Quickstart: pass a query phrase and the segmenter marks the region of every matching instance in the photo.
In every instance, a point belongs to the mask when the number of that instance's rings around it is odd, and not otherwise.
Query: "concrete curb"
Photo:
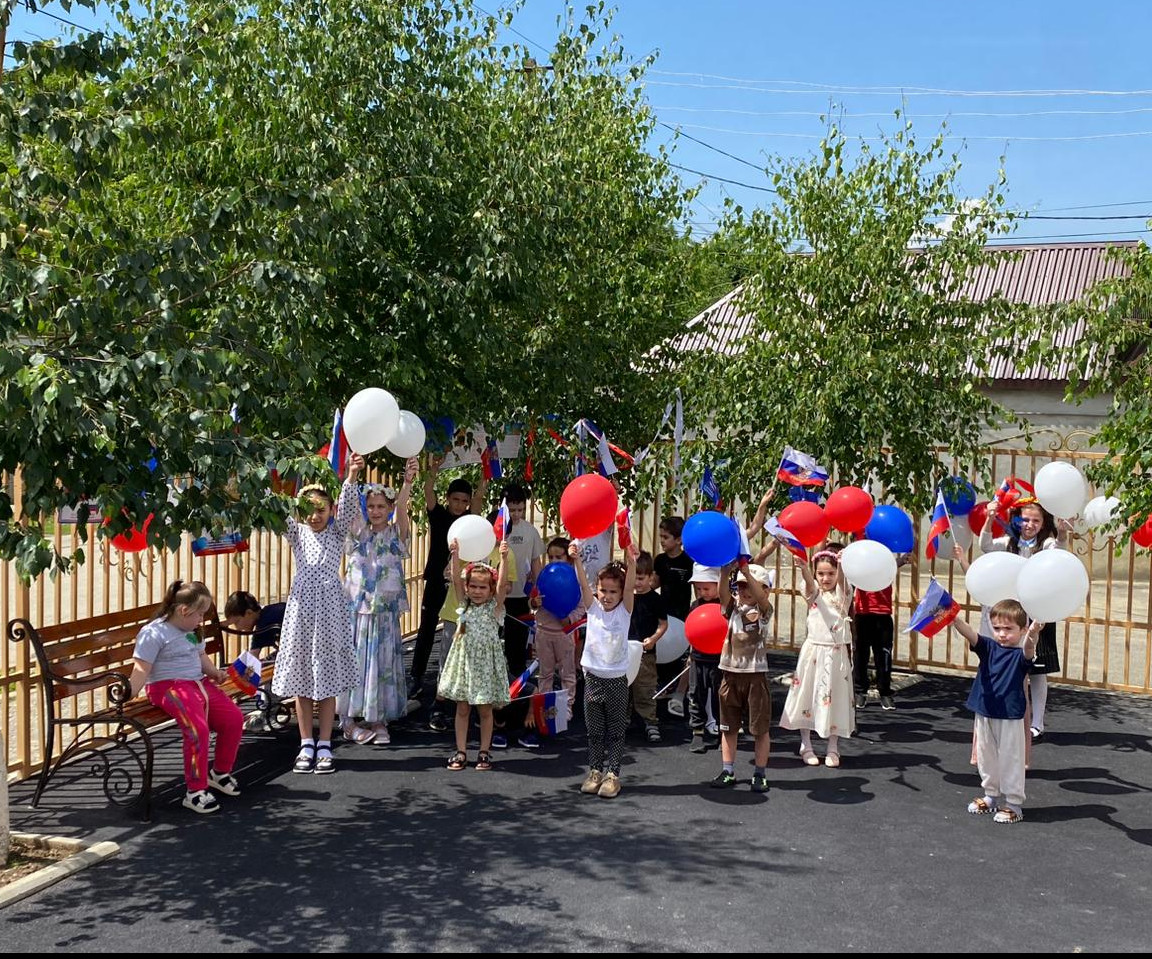
[[[72,853],[68,857],[5,886],[0,888],[0,909],[22,900],[88,867],[118,854],[121,850],[117,843],[106,841],[89,845],[81,840],[12,832],[11,837],[14,843],[18,842],[38,848],[63,850]]]

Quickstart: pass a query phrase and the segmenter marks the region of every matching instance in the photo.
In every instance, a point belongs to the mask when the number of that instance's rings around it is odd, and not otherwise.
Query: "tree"
[[[549,71],[529,64],[524,48],[498,43],[498,19],[479,15],[470,2],[365,0],[151,0],[139,16],[122,0],[119,30],[58,44],[15,44],[0,98],[0,151],[8,174],[0,207],[0,292],[9,307],[0,320],[0,412],[22,428],[0,437],[0,469],[24,476],[23,521],[15,521],[11,495],[0,491],[0,553],[28,576],[84,557],[55,554],[42,535],[42,519],[83,497],[97,497],[110,536],[153,514],[150,543],[175,547],[183,532],[218,527],[282,529],[289,504],[268,489],[271,467],[303,474],[324,469],[311,454],[326,438],[333,409],[364,385],[386,385],[417,414],[497,427],[549,411],[565,422],[590,414],[626,442],[649,431],[667,390],[647,377],[650,350],[669,336],[693,297],[692,247],[675,236],[687,196],[662,153],[645,148],[653,125],[636,86],[644,65],[628,67],[619,45],[600,36],[611,21],[602,6],[568,19],[557,39]]]
[[[705,455],[713,462],[727,460],[728,495],[760,496],[773,480],[785,443],[806,451],[838,470],[841,483],[879,480],[890,495],[911,508],[926,508],[942,470],[934,448],[944,444],[966,467],[981,468],[980,429],[1008,417],[1008,412],[980,391],[998,337],[1027,324],[1024,311],[998,295],[974,301],[964,290],[967,276],[999,255],[985,248],[988,238],[1007,229],[1002,176],[977,203],[964,202],[956,190],[959,157],[944,155],[942,133],[921,147],[908,123],[874,150],[863,145],[856,160],[847,160],[848,139],[833,126],[813,159],[779,163],[770,171],[778,202],[746,216],[738,209],[730,209],[725,228],[747,253],[751,266],[738,306],[754,318],[748,335],[730,352],[707,351],[689,360],[690,398],[696,422],[712,419],[714,439]]]

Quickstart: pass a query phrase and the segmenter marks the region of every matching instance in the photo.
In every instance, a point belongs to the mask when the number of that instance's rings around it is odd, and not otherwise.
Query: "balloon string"
[[[678,683],[681,678],[691,669],[691,664],[683,670],[668,684],[665,687],[653,694],[652,699],[656,699],[661,695],[666,692]]]

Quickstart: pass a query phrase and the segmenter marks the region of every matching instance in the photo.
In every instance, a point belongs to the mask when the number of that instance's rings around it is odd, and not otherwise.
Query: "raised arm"
[[[745,568],[745,578],[748,586],[749,594],[759,610],[763,613],[767,614],[771,612],[772,606],[769,591]]]
[[[354,453],[349,462],[347,476],[341,488],[336,511],[335,528],[342,538],[348,536],[357,517],[361,516],[358,480],[360,471],[364,464],[363,456]]]
[[[483,515],[488,489],[488,480],[482,469],[479,482],[475,489],[471,500],[470,507],[471,512],[479,515]]]
[[[406,463],[403,483],[394,506],[395,514],[395,523],[400,540],[407,544],[410,536],[411,524],[409,509],[413,484],[418,466],[417,458],[410,458]]]
[[[499,547],[500,557],[496,587],[497,612],[502,614],[505,604],[505,599],[511,585],[508,570],[509,545],[506,540],[501,542]]]
[[[746,531],[749,540],[762,531],[767,518],[768,510],[772,498],[773,492],[766,493],[760,502],[751,524]]]
[[[770,537],[769,540],[756,555],[752,561],[756,564],[762,565],[776,552],[780,545],[778,541]]]
[[[810,562],[806,559],[801,559],[793,555],[793,561],[795,568],[800,570],[804,582],[805,590],[805,599],[811,601],[818,591],[811,567]]]
[[[953,557],[960,566],[963,572],[967,573],[969,566],[965,550],[958,544],[955,544],[953,548]]]
[[[581,588],[581,601],[586,610],[590,609],[594,597],[587,579],[580,553],[580,545],[578,541],[574,540],[570,543],[568,553],[576,572],[577,578]]]
[[[459,554],[459,540],[453,539],[450,544],[450,551],[451,555],[450,564],[451,572],[450,577],[456,601],[462,603],[466,597],[463,566]]]
[[[1024,657],[1029,660],[1034,660],[1039,634],[1045,624],[1036,621],[1032,621],[1029,626],[1024,637],[1023,647]]]
[[[639,551],[635,544],[630,544],[626,551],[626,573],[622,603],[630,615],[633,611],[635,594],[636,560]]]
[[[424,485],[425,504],[428,511],[432,510],[437,506],[436,487],[439,472],[445,456],[430,453],[427,458],[427,472]]]
[[[968,643],[969,647],[973,649],[976,647],[979,637],[978,632],[964,619],[957,617],[951,624],[965,639]]]

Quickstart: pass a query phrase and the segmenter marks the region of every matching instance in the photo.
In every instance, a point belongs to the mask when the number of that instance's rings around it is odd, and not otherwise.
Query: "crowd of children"
[[[667,517],[660,524],[661,553],[655,558],[629,544],[622,562],[612,561],[612,538],[578,542],[558,536],[545,545],[525,516],[526,489],[510,485],[503,496],[508,508],[502,539],[487,561],[464,564],[447,529],[478,504],[468,483],[452,481],[446,506],[436,500],[435,481],[440,462],[434,459],[424,491],[431,535],[412,673],[405,675],[399,616],[408,609],[403,566],[410,545],[408,505],[417,465],[409,460],[400,489],[356,483],[365,461],[353,454],[337,501],[322,486],[306,487],[287,533],[297,568],[287,602],[263,607],[247,592],[228,597],[225,621],[233,631],[250,633],[253,651],[278,641],[270,693],[295,702],[301,744],[292,771],[328,775],[336,770],[331,737],[338,718],[345,742],[357,745],[390,743],[389,723],[406,715],[419,695],[437,633],[440,637],[439,674],[428,725],[443,732],[451,709],[455,744],[447,769],[466,769],[472,709],[478,713],[480,736],[474,769],[491,770],[493,749],[506,747],[509,731],[533,720],[509,685],[535,657],[537,692],[559,689],[570,720],[582,685],[589,769],[580,791],[609,799],[620,793],[626,733],[635,714],[651,744],[663,740],[657,710],[658,646],[670,623],[707,604],[717,604],[728,626],[720,652],[691,651],[665,669],[678,671],[666,685],[668,715],[682,718],[686,692],[692,753],[720,746],[721,768],[711,785],[733,787],[738,736],[742,731],[754,738],[753,792],[767,791],[772,711],[767,658],[773,643],[773,577],[762,563],[776,545],[721,569],[694,564],[682,548],[683,518]],[[895,709],[891,682],[892,592],[864,593],[850,589],[840,565],[842,545],[827,541],[806,558],[793,559],[803,581],[807,626],[779,724],[800,734],[799,755],[807,765],[840,766],[842,742],[856,730],[856,710],[867,704],[869,652],[874,658],[881,707]],[[235,703],[214,686],[224,675],[203,652],[197,629],[213,601],[204,584],[176,582],[155,618],[137,637],[132,687],[175,718],[184,737],[187,808],[204,814],[220,808],[213,794],[239,795],[232,771],[244,721]],[[968,706],[976,716],[974,750],[984,791],[967,809],[1010,824],[1023,818],[1025,752],[1044,724],[1043,676],[1058,668],[1052,625],[1029,623],[1021,605],[1008,600],[985,611],[980,630],[955,621],[980,663]],[[1056,526],[1037,503],[1020,503],[1007,536],[982,536],[981,548],[1029,552],[1058,545]],[[582,595],[565,618],[550,613],[533,584],[544,563],[572,563]],[[827,742],[822,761],[812,744],[812,732]],[[531,749],[539,743],[529,727],[519,741]],[[218,733],[214,761],[208,762],[209,732]],[[630,662],[630,640],[639,645],[639,668]],[[1030,677],[1031,720],[1025,686]]]

